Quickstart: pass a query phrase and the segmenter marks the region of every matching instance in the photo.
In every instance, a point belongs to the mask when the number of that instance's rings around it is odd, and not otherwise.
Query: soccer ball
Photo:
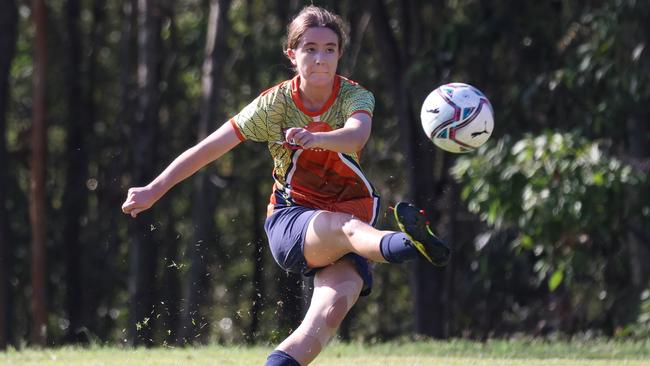
[[[421,121],[423,129],[430,140],[437,146],[444,150],[454,153],[464,153],[472,151],[485,143],[490,137],[494,127],[493,110],[491,104],[485,95],[475,87],[464,83],[449,83],[439,87],[429,94],[423,103],[421,111]]]

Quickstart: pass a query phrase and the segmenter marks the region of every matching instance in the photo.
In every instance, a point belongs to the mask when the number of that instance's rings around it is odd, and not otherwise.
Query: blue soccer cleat
[[[405,233],[410,240],[410,244],[415,247],[421,256],[433,265],[440,266],[445,266],[449,262],[451,255],[451,250],[449,246],[435,235],[430,228],[428,220],[423,211],[417,209],[414,205],[404,202],[398,202],[394,208],[394,213],[396,221],[401,231]]]

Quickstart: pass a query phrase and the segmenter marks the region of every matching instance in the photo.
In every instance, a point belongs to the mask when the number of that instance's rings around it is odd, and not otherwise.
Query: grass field
[[[391,365],[397,366],[428,365],[475,366],[536,366],[546,365],[561,366],[650,365],[650,340],[633,342],[594,341],[584,342],[558,342],[520,341],[492,341],[485,343],[462,341],[438,342],[411,342],[370,345],[352,344],[333,344],[311,364],[317,366],[336,366]],[[96,346],[89,348],[61,348],[40,350],[30,349],[18,351],[12,349],[0,354],[0,365],[44,366],[49,365],[83,366],[126,365],[130,366],[187,365],[198,366],[263,365],[265,358],[270,351],[271,347],[226,347],[218,346],[153,349],[123,349]]]

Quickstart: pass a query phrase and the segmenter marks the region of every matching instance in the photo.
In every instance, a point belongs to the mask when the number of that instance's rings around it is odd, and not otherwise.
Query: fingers
[[[147,209],[143,207],[135,207],[136,203],[132,201],[130,202],[125,202],[122,207],[122,209],[123,213],[127,214],[134,218],[141,212]]]
[[[295,136],[302,130],[304,129],[300,128],[290,128],[285,131],[285,141],[289,143],[290,144],[297,144],[297,142],[295,142]]]
[[[134,218],[141,212],[147,209],[145,208],[135,208],[131,207],[134,205],[130,205],[129,207],[123,207],[123,211],[124,213],[129,215]]]
[[[285,133],[285,139],[289,144],[298,145],[304,148],[314,148],[316,141],[315,135],[311,132],[303,128],[288,128]]]
[[[130,188],[128,191],[127,197],[121,208],[123,213],[130,215],[134,218],[141,212],[147,209],[145,197],[140,197],[142,196],[137,194],[141,191],[137,188]]]
[[[135,203],[130,196],[123,204],[121,208],[122,208],[122,212],[125,214],[129,214],[133,216],[133,212],[138,209],[134,209]]]
[[[134,188],[129,188],[125,202],[121,206],[123,213],[128,214],[131,212],[135,203],[134,200]]]

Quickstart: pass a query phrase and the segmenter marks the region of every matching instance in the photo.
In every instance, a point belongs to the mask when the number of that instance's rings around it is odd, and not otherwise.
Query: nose
[[[318,66],[319,65],[323,64],[323,56],[321,52],[317,52],[315,56],[315,62]]]

